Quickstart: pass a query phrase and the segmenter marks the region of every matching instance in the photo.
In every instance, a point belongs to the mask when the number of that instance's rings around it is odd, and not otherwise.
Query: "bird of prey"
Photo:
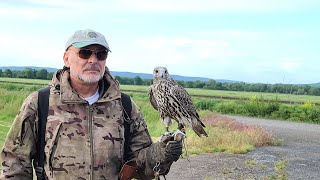
[[[184,127],[191,127],[195,133],[199,136],[208,136],[204,129],[205,125],[201,121],[199,116],[194,105],[190,96],[185,89],[171,78],[166,67],[155,67],[153,73],[153,83],[150,87],[148,94],[149,95],[149,99],[152,105],[160,114],[160,118],[166,127],[166,130],[169,131],[169,127],[172,123],[172,118],[178,122],[178,129],[184,131]]]

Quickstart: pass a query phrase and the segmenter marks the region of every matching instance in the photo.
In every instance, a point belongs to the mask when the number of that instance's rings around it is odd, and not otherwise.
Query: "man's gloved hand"
[[[165,153],[164,153],[166,161],[177,161],[182,153],[182,141],[170,141],[166,144],[165,149]]]
[[[168,173],[171,165],[174,161],[177,161],[182,153],[182,138],[178,141],[173,138],[169,137],[173,134],[170,135],[166,134],[162,136],[160,141],[158,142],[153,143],[149,148],[147,152],[147,159],[149,166],[154,168],[153,171],[157,171],[160,175],[164,175]]]

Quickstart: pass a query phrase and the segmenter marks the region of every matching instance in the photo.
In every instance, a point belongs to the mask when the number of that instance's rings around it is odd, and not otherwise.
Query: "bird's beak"
[[[164,79],[164,73],[162,71],[160,75],[162,79],[163,77]]]

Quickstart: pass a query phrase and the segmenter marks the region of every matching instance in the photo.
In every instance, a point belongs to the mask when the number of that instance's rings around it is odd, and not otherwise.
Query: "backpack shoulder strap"
[[[38,165],[35,169],[37,177],[37,180],[41,180],[44,179],[44,157],[45,137],[45,132],[47,120],[49,102],[50,88],[48,87],[45,88],[41,89],[38,92],[38,132],[37,151]]]
[[[132,107],[131,100],[130,96],[124,93],[121,93],[121,99],[122,105],[125,111],[124,113],[125,117],[125,119],[130,121],[131,119],[131,115]]]
[[[130,137],[130,127],[131,121],[132,123],[131,116],[132,106],[130,96],[126,94],[122,93],[121,94],[121,99],[122,105],[124,109],[124,114],[125,118],[124,123],[124,136],[125,140],[124,145],[124,162],[128,161],[129,159],[129,153],[130,149],[128,141],[129,141]]]

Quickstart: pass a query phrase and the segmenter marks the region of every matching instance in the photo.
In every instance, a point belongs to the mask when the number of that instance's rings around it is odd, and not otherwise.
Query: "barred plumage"
[[[160,118],[165,125],[167,130],[172,123],[171,119],[174,119],[178,122],[180,130],[186,126],[191,127],[198,136],[208,136],[204,129],[205,125],[202,123],[190,96],[184,88],[173,80],[170,76],[166,67],[155,67],[153,73],[153,83],[150,87],[149,92],[149,98],[152,105],[160,114]]]

